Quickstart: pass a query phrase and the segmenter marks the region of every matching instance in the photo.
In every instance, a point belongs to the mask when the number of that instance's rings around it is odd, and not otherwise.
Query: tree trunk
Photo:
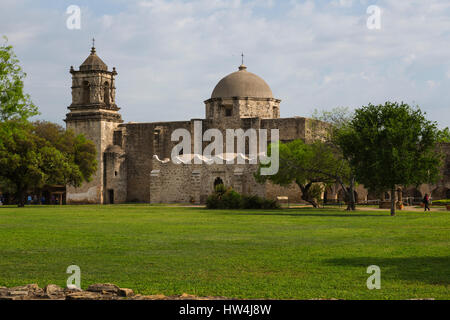
[[[39,188],[36,193],[37,193],[38,197],[37,201],[38,200],[37,204],[38,203],[40,205],[42,205],[42,200],[41,202],[42,196],[42,190],[43,189]]]
[[[313,183],[308,183],[307,185],[303,185],[298,183],[297,184],[301,190],[302,194],[301,198],[305,201],[311,204],[314,208],[318,208],[318,203],[313,199],[309,196],[309,189],[311,188],[312,184]]]
[[[25,191],[22,189],[21,189],[17,191],[17,195],[16,195],[18,203],[18,207],[25,207],[25,202],[26,204],[25,197]]]
[[[354,178],[351,178],[348,190],[348,197],[349,201],[347,209],[347,211],[354,211],[356,210],[355,201],[356,203],[354,192]]]
[[[394,185],[391,189],[391,216],[395,216],[396,214],[396,194],[395,187]]]

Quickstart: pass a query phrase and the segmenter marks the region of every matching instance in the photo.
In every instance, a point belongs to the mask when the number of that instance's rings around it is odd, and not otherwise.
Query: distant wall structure
[[[280,108],[281,100],[275,98],[268,84],[260,77],[248,71],[243,64],[238,70],[225,77],[216,85],[210,98],[205,101],[205,118],[182,121],[142,123],[124,123],[115,102],[116,90],[115,86],[116,68],[109,72],[107,66],[97,55],[95,47],[77,71],[72,66],[70,72],[72,76],[72,102],[65,120],[67,129],[72,129],[76,134],[81,133],[94,142],[97,148],[98,169],[90,183],[86,183],[80,188],[67,187],[67,204],[106,204],[131,202],[152,203],[204,203],[206,199],[214,190],[215,182],[220,181],[244,194],[262,196],[274,199],[278,196],[288,196],[291,202],[302,202],[300,188],[294,184],[288,187],[280,187],[270,183],[260,184],[253,178],[258,166],[254,164],[232,164],[222,165],[174,163],[168,160],[173,149],[179,142],[171,142],[171,134],[178,129],[186,129],[193,138],[196,124],[201,123],[202,134],[210,129],[218,129],[225,138],[227,129],[267,129],[270,134],[270,129],[278,129],[282,143],[300,139],[308,143],[321,138],[327,124],[315,120],[302,117],[280,118]],[[447,153],[447,164],[443,169],[444,179],[435,186],[422,186],[415,190],[404,190],[415,195],[433,192],[440,197],[450,196],[450,144],[442,146]],[[324,192],[324,198],[338,202],[344,196],[338,185]],[[359,202],[367,201],[371,196],[363,186],[358,186],[355,195]],[[181,157],[197,157],[192,147],[191,152],[183,151]],[[245,154],[239,154],[238,149],[232,152],[236,157],[248,155],[249,145],[247,141]]]

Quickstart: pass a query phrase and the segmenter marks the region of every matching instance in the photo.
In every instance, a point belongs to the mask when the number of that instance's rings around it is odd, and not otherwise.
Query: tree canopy
[[[70,185],[78,187],[85,181],[89,181],[97,167],[95,146],[81,135],[76,136],[70,131],[66,131],[60,126],[46,122],[40,122],[33,124],[21,121],[5,121],[0,123],[0,181],[2,186],[7,187],[9,192],[14,193],[21,207],[25,202],[25,196],[28,191],[39,189],[46,185]]]
[[[339,145],[354,171],[358,181],[371,190],[382,192],[389,190],[395,195],[396,185],[404,186],[417,185],[435,182],[439,176],[442,157],[437,148],[439,133],[436,123],[429,121],[418,107],[413,108],[404,103],[387,102],[383,105],[368,105],[356,110],[353,118],[348,125],[342,128],[336,138]],[[392,196],[391,214],[395,216],[395,196]]]
[[[352,211],[356,210],[356,202],[354,189],[357,183],[354,171],[350,165],[349,160],[344,154],[337,138],[341,130],[342,130],[348,126],[353,117],[353,113],[347,107],[338,107],[328,111],[326,110],[320,111],[316,109],[312,116],[316,120],[326,122],[328,126],[323,135],[322,139],[333,152],[335,159],[340,165],[341,170],[336,170],[332,173],[326,168],[323,169],[332,174],[332,176],[341,187],[348,205],[347,210]]]
[[[41,121],[32,124],[27,120],[31,117],[38,114],[38,109],[31,101],[29,95],[25,94],[23,81],[26,75],[22,70],[12,48],[5,43],[0,48],[0,185],[3,192],[15,193],[19,206],[25,205],[25,194],[29,191],[39,189],[46,185],[70,185],[78,187],[85,181],[90,181],[91,177],[95,172],[97,167],[95,146],[82,135],[76,135],[60,126],[49,122]]]
[[[345,175],[343,171],[348,170],[348,166],[339,160],[332,148],[321,141],[317,141],[311,144],[307,144],[300,140],[295,140],[288,143],[281,143],[279,147],[280,164],[280,168],[277,174],[270,176],[262,176],[257,173],[256,176],[257,181],[261,182],[270,181],[275,184],[283,186],[287,186],[292,183],[296,183],[302,192],[302,199],[318,208],[318,203],[325,186],[336,182],[336,176]],[[260,163],[260,168],[265,166]]]
[[[64,155],[67,164],[73,168],[63,175],[63,179],[54,177],[55,181],[54,184],[67,184],[78,187],[85,181],[90,181],[91,177],[95,172],[97,168],[96,153],[96,147],[92,142],[86,139],[84,135],[75,135],[73,131],[64,129],[63,127],[57,124],[45,121],[37,121],[33,123],[33,133],[39,137],[47,141],[53,147]]]
[[[438,136],[438,142],[443,143],[450,143],[450,130],[447,126],[445,129],[439,131]]]
[[[12,46],[6,44],[6,38],[5,38],[5,43],[0,46],[0,121],[13,120],[25,120],[32,116],[39,114],[37,107],[32,102],[29,95],[24,93],[24,85],[23,81],[26,76],[19,65],[19,61],[13,51]]]

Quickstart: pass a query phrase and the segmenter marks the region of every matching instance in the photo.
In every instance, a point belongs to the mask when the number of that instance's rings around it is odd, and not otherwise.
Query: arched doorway
[[[214,182],[214,189],[216,189],[216,187],[220,185],[224,185],[224,184],[223,180],[219,177],[217,177]]]
[[[450,189],[447,189],[446,194],[446,199],[450,199]]]

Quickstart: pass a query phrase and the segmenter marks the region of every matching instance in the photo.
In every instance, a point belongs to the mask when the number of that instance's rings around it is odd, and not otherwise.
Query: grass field
[[[50,206],[18,208],[0,208],[0,287],[37,283],[41,286],[52,283],[64,286],[68,276],[65,272],[69,265],[75,264],[81,267],[83,289],[92,283],[107,282],[134,289],[137,293],[172,295],[186,293],[202,296],[222,296],[234,298],[308,299],[315,298],[370,299],[450,298],[450,214],[445,212],[434,212],[430,215],[417,212],[399,212],[397,217],[390,217],[387,211],[361,211],[349,214],[335,209],[300,209],[265,211],[210,211],[201,208],[161,207],[141,205],[117,206]],[[368,290],[366,268],[371,265],[378,265],[381,269],[381,290]]]

